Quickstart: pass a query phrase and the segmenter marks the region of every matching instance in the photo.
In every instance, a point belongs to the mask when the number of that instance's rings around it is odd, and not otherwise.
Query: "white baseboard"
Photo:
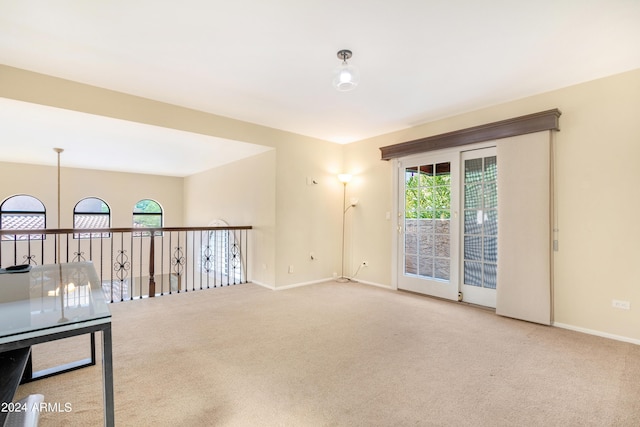
[[[302,282],[288,285],[284,286],[278,286],[276,287],[262,283],[258,281],[251,281],[251,283],[264,287],[268,289],[277,291],[290,289],[305,286],[322,283],[331,282],[337,280],[334,278],[325,278],[323,279],[315,280],[306,282]],[[353,282],[382,288],[392,290],[394,289],[391,286],[378,283],[353,279]]]
[[[324,278],[326,279],[313,280],[315,281],[302,282],[284,286],[279,286],[273,289],[277,291],[290,289],[305,286],[321,283],[329,282],[335,280],[332,278]]]
[[[365,281],[363,280],[353,279],[353,281],[359,283],[371,286],[378,287],[390,290],[395,290],[392,286],[378,283],[374,282]]]
[[[552,326],[570,330],[588,334],[611,339],[624,342],[640,345],[640,339],[636,339],[603,332],[575,326],[561,323],[557,322],[553,322]]]
[[[273,286],[262,283],[262,282],[250,280],[250,281],[247,282],[250,283],[266,288],[271,290],[275,290],[275,288]]]
[[[257,281],[250,281],[250,283],[263,287],[267,289],[277,291],[290,289],[314,284],[328,282],[334,279],[324,279],[320,280],[297,283],[289,285],[283,286],[277,286],[270,285]]]

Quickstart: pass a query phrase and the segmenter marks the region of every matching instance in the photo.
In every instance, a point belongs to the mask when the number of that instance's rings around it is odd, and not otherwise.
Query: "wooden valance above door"
[[[486,124],[410,141],[387,146],[380,148],[382,161],[430,151],[505,138],[548,130],[559,130],[559,117],[562,113],[557,109],[553,109],[536,113]]]

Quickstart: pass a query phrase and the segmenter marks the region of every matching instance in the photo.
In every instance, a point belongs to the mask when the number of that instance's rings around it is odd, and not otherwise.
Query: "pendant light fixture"
[[[353,54],[350,50],[343,49],[337,52],[337,56],[342,62],[340,66],[334,71],[333,86],[340,91],[349,91],[354,89],[359,84],[359,73],[357,68],[347,63],[347,59],[351,58]]]

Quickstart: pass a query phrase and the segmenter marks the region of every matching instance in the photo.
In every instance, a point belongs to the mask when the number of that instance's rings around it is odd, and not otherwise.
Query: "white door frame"
[[[458,293],[459,271],[458,262],[459,252],[458,248],[459,242],[459,177],[460,155],[458,150],[447,150],[408,156],[399,160],[396,171],[397,193],[395,222],[397,236],[396,240],[397,262],[397,279],[396,286],[405,290],[422,293],[451,300],[457,300]],[[450,250],[449,254],[450,264],[448,280],[438,279],[409,274],[404,274],[405,261],[404,256],[405,217],[404,212],[405,205],[404,188],[405,167],[439,163],[449,163],[451,182],[451,196],[449,226],[449,242]]]
[[[421,158],[426,155],[436,157],[450,155],[455,155],[460,166],[461,152],[492,147],[496,147],[496,141],[481,142],[483,143],[465,145],[463,146],[440,150],[429,151],[415,155],[392,159],[392,195],[391,228],[390,226],[392,248],[391,249],[392,258],[391,275],[391,287],[396,290],[399,290],[398,283],[401,272],[399,268],[400,263],[399,259],[402,255],[399,249],[400,237],[399,228],[400,216],[402,212],[399,205],[400,198],[399,181],[400,170],[406,162],[417,158]],[[455,273],[456,279],[455,287],[456,289],[455,300],[461,286],[459,276],[461,270],[460,265],[460,261],[458,261],[458,265],[452,266],[451,270],[452,278]],[[461,223],[459,220],[455,233],[458,240],[456,244],[456,250],[460,252],[462,245],[459,244]],[[458,198],[456,207],[452,206],[452,217],[456,212],[459,219],[460,217],[460,201]],[[458,186],[460,186],[460,177],[457,176]],[[456,253],[456,257],[460,260],[460,253]]]

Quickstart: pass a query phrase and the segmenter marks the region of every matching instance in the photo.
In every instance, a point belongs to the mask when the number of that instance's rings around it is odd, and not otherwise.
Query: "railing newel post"
[[[161,246],[161,252],[160,265],[161,277],[160,275],[161,281],[161,290],[160,295],[163,296],[164,294],[164,276],[165,278],[164,269],[164,230],[161,234],[160,242]]]
[[[148,293],[150,298],[155,297],[155,281],[154,277],[155,269],[155,231],[152,231],[150,237],[149,262],[149,289]]]

